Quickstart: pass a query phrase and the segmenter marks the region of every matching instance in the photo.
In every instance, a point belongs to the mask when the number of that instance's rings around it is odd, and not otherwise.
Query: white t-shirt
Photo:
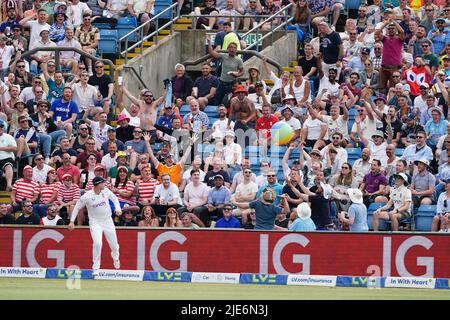
[[[41,171],[36,167],[38,166],[33,167],[33,174],[32,179],[37,182],[41,183],[45,183],[47,178],[47,174],[50,169],[54,169],[52,167],[46,164],[45,163]]]
[[[388,158],[386,154],[386,150],[387,144],[388,143],[384,142],[378,146],[376,145],[371,141],[370,140],[367,147],[371,152],[371,158],[373,159],[377,159],[381,161],[381,165],[385,168],[386,168]]]
[[[17,147],[17,145],[16,141],[11,135],[4,133],[1,135],[0,136],[0,147]],[[15,155],[14,152],[0,151],[0,160],[3,160],[9,158],[15,159]]]
[[[258,190],[258,186],[255,182],[251,181],[247,184],[245,184],[243,183],[238,185],[236,189],[235,194],[239,194],[241,196],[245,196],[254,195],[256,198],[256,194]]]
[[[344,139],[349,140],[348,125],[347,126],[348,121],[345,121],[343,115],[339,115],[337,119],[333,120],[331,116],[327,115],[322,115],[324,121],[328,126],[328,136],[331,137],[336,132],[338,132],[342,134]]]
[[[397,209],[401,207],[408,201],[412,202],[412,195],[411,190],[410,190],[404,186],[400,186],[402,187],[392,189],[389,197],[392,201],[394,206],[394,209]],[[410,212],[410,206],[407,211],[408,212]]]
[[[172,181],[168,189],[164,188],[163,184],[158,185],[155,189],[154,195],[153,196],[154,198],[159,197],[160,201],[162,200],[165,202],[170,202],[174,200],[176,197],[178,200],[178,204],[182,205],[178,188]]]
[[[284,122],[290,125],[294,131],[298,130],[302,128],[301,122],[296,118],[292,117],[288,122],[286,119],[284,119],[279,122]]]
[[[15,54],[15,50],[14,46],[10,46],[6,45],[2,48],[0,48],[0,57],[2,58],[3,62],[3,68],[7,68],[13,55]]]
[[[41,221],[44,226],[56,226],[58,221],[62,219],[58,214],[54,219],[51,220],[46,217],[42,218]]]
[[[67,14],[69,18],[69,21],[72,25],[77,26],[81,25],[83,22],[83,13],[86,12],[91,12],[91,11],[87,4],[83,2],[80,2],[76,5],[69,5],[68,7]]]
[[[230,145],[226,145],[224,148],[225,162],[226,160],[227,165],[238,164],[240,165],[242,160],[242,149],[240,145],[236,143],[234,143]],[[235,154],[236,156],[236,162],[234,162]]]
[[[339,159],[339,163],[341,164],[347,162],[348,157],[347,150],[346,152],[345,148],[339,147],[338,148],[334,147],[337,152],[337,154],[336,158]],[[320,152],[323,158],[323,162],[326,163],[329,156],[328,150],[330,145],[328,145],[324,147]]]
[[[303,127],[308,129],[308,133],[306,139],[309,140],[315,140],[319,139],[321,131],[322,125],[324,125],[324,123],[318,119],[317,118],[313,120],[309,116],[305,122],[304,121]],[[328,134],[327,132],[324,138],[326,141],[328,138]]]
[[[19,99],[24,102],[26,102],[30,100],[35,99],[35,95],[32,87],[25,87],[21,92],[19,96]],[[46,93],[44,91],[42,99],[44,99],[44,101],[47,97]]]
[[[182,174],[182,179],[186,180],[186,185],[190,183],[191,183],[191,174],[192,168],[187,169],[189,170],[184,171],[183,176]],[[199,169],[200,173],[200,181],[204,181],[204,179],[206,174],[203,170]]]
[[[92,133],[96,140],[96,148],[99,149],[101,148],[102,144],[108,140],[107,134],[107,130],[112,127],[107,124],[105,124],[104,129],[100,128],[100,126],[99,122],[91,121],[91,125]]]
[[[73,90],[72,98],[75,103],[76,101],[78,108],[79,106],[80,111],[85,111],[87,110],[89,106],[94,105],[97,98],[97,88],[91,85],[87,84],[87,86],[83,87],[81,83],[76,83],[72,85],[72,92]]]
[[[326,90],[322,96],[322,99],[326,99],[328,94],[332,92],[336,92],[339,91],[339,85],[337,81],[333,84],[330,83],[328,76],[324,75],[320,80],[319,87],[319,94],[321,93],[323,89],[327,89]]]
[[[372,135],[376,133],[377,129],[377,127],[375,119],[370,121],[369,117],[365,116],[367,117],[361,122],[360,126],[363,133],[367,140],[372,140]],[[351,132],[357,133],[357,123],[355,122],[352,127]]]
[[[140,127],[140,118],[138,116],[134,117],[129,113],[127,109],[124,108],[122,112],[120,113],[126,115],[130,120],[129,124],[136,127]]]
[[[224,137],[227,130],[228,121],[228,117],[223,120],[219,119],[215,121],[213,125],[212,126],[212,130],[214,130],[213,134],[213,138]],[[233,130],[234,127],[234,121],[231,121],[230,125]]]
[[[117,157],[117,153],[116,156],[113,158],[111,158],[111,156],[109,153],[102,157],[101,164],[105,166],[107,171],[109,171],[109,169],[116,166],[117,164],[117,160],[116,162]]]
[[[204,205],[204,200],[205,196],[207,200],[208,194],[210,189],[205,183],[201,182],[197,187],[191,182],[186,187],[184,191],[184,196],[186,200],[186,198],[187,194],[189,198],[189,204],[190,204],[195,207],[199,206]]]
[[[40,38],[40,33],[42,29],[47,28],[45,29],[50,29],[50,25],[46,23],[42,24],[41,24],[36,20],[32,20],[34,21],[29,21],[25,24],[30,28],[30,36],[29,47],[32,48],[35,42],[37,42]]]

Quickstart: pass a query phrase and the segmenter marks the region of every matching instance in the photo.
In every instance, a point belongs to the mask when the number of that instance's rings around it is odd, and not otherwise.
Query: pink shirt
[[[383,36],[382,42],[383,42],[382,54],[382,58],[381,65],[390,66],[402,66],[402,61],[403,41],[398,37],[391,38],[389,37]]]

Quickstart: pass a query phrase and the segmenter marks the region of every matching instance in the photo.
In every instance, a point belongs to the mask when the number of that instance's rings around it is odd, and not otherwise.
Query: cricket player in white
[[[102,235],[104,233],[110,247],[115,269],[120,269],[119,252],[119,247],[115,227],[111,215],[111,208],[109,204],[109,198],[114,203],[115,209],[115,214],[119,217],[122,213],[121,208],[117,197],[109,189],[105,189],[105,181],[102,177],[96,176],[93,180],[93,189],[85,193],[76,204],[71,216],[70,222],[68,226],[69,230],[74,230],[75,227],[74,222],[81,208],[86,207],[88,213],[91,236],[93,240],[93,274],[95,275],[100,268],[100,264],[102,244]]]

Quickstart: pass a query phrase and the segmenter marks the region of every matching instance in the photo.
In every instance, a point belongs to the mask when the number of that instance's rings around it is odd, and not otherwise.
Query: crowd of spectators
[[[260,21],[254,18],[230,19],[213,18],[215,14],[272,14],[291,2],[255,1],[208,1],[193,13],[206,15],[198,21],[203,29],[219,29],[213,42],[207,34],[208,51],[220,64],[214,76],[209,60],[201,66],[202,75],[193,81],[182,64],[174,65],[174,76],[164,84],[171,87],[172,101],[154,95],[149,88],[134,97],[131,83],[116,84],[105,72],[103,62],[86,59],[74,52],[62,52],[59,58],[65,73],[56,67],[53,51],[41,50],[22,60],[22,52],[38,47],[70,46],[94,54],[100,33],[92,24],[97,8],[107,20],[129,14],[144,22],[153,12],[152,1],[89,1],[89,6],[78,0],[69,3],[35,0],[27,11],[26,1],[10,1],[6,18],[0,26],[0,165],[6,180],[6,190],[11,192],[11,204],[0,205],[0,223],[62,225],[69,220],[75,204],[84,192],[90,190],[94,176],[107,178],[107,186],[119,199],[124,215],[115,221],[119,226],[200,228],[207,227],[305,231],[320,230],[368,231],[367,210],[373,202],[381,205],[373,214],[373,230],[379,230],[380,220],[389,220],[394,231],[422,205],[438,205],[431,231],[448,231],[450,188],[450,127],[447,121],[450,83],[450,8],[445,1],[426,0],[422,7],[410,8],[407,0],[399,0],[398,5],[377,0],[360,6],[356,19],[346,19],[344,32],[335,32],[343,4],[339,1],[295,1],[291,14],[295,18],[289,29],[296,29],[300,45],[298,64],[292,71],[276,75],[264,57],[263,68],[271,82],[264,82],[259,67],[251,66],[245,74],[243,58],[236,53],[247,45],[236,32]],[[278,147],[270,128],[280,120],[291,127],[294,134],[287,144]],[[114,127],[109,113],[115,103],[121,111]],[[18,163],[27,163],[19,172],[23,177],[14,181],[13,177]],[[77,215],[77,224],[88,224],[87,213]],[[216,106],[216,116],[206,112],[207,106]],[[251,147],[259,151],[256,156],[247,152]],[[210,145],[210,153],[200,149]],[[189,112],[180,113],[187,104]],[[356,151],[357,159],[350,158]]]

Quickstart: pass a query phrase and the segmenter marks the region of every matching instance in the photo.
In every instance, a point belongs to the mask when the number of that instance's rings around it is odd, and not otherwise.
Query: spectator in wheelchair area
[[[408,183],[408,178],[405,173],[401,173],[396,176],[396,186],[391,191],[389,195],[389,200],[386,205],[379,208],[374,212],[373,219],[373,227],[374,231],[378,231],[379,227],[379,220],[391,220],[391,231],[399,231],[399,220],[411,217],[412,203],[412,197],[411,190],[407,189]]]

